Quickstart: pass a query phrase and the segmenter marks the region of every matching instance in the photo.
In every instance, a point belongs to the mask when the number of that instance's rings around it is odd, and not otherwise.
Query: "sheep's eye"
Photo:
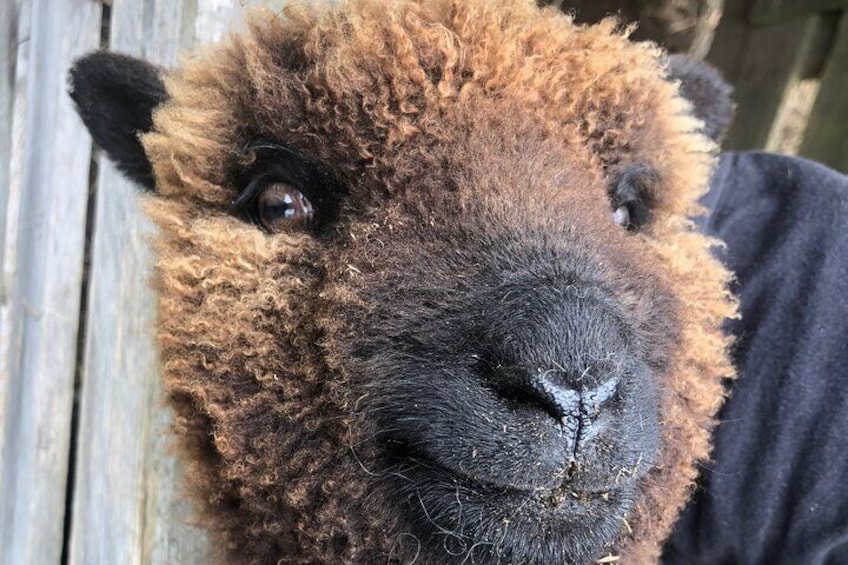
[[[329,170],[305,158],[295,150],[273,141],[258,140],[245,147],[244,158],[250,165],[245,169],[233,172],[232,185],[242,188],[231,204],[231,212],[242,220],[251,222],[269,233],[278,233],[283,231],[300,230],[314,236],[320,236],[337,218],[340,200],[348,193],[345,188],[332,174]]]
[[[299,191],[287,183],[281,182],[272,182],[264,187],[256,199],[256,214],[257,218],[264,228],[273,233],[277,233],[289,228],[301,228],[306,227],[312,222],[314,215],[314,209],[309,200]]]
[[[614,223],[630,232],[637,232],[649,223],[651,215],[652,196],[658,179],[656,172],[651,168],[645,165],[635,165],[627,168],[610,190],[611,210],[611,216]]]

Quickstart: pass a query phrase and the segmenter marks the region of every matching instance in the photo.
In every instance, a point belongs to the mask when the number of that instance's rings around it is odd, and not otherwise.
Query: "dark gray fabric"
[[[724,258],[737,277],[736,290],[741,298],[742,318],[727,327],[739,338],[733,354],[741,375],[720,415],[722,422],[715,435],[714,462],[703,466],[699,489],[679,522],[664,554],[664,564],[848,564],[848,177],[807,160],[761,153],[730,153],[723,156],[706,203],[715,211],[703,223],[704,229],[727,242]]]

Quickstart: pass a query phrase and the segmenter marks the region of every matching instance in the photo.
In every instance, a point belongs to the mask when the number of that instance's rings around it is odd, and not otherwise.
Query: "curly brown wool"
[[[697,198],[706,190],[715,146],[667,76],[665,55],[653,45],[628,41],[628,31],[607,20],[595,26],[576,26],[567,15],[538,7],[531,0],[353,0],[338,7],[289,6],[283,13],[254,12],[247,31],[186,60],[184,67],[165,76],[167,99],[153,114],[153,129],[141,138],[155,177],[156,195],[146,197],[146,209],[160,227],[158,249],[159,341],[168,396],[178,414],[177,434],[189,463],[188,482],[206,524],[218,533],[225,563],[542,562],[542,554],[590,561],[614,553],[623,563],[654,563],[697,475],[696,464],[709,456],[712,420],[723,399],[722,379],[733,376],[721,321],[735,314],[735,302],[725,289],[730,276],[709,252],[714,242],[694,231],[688,217],[701,213]],[[501,396],[488,381],[467,395],[451,386],[471,373],[472,345],[460,351],[462,360],[445,370],[451,356],[467,344],[501,343],[500,350],[531,357],[560,350],[564,342],[583,344],[570,362],[583,363],[583,355],[619,359],[614,348],[587,339],[604,315],[612,320],[604,328],[625,328],[604,343],[624,343],[656,390],[659,448],[632,454],[609,437],[597,444],[598,461],[612,461],[616,449],[630,457],[632,468],[597,468],[597,474],[632,483],[637,494],[618,497],[586,487],[568,503],[569,478],[558,474],[556,488],[529,488],[525,503],[501,515],[497,502],[526,477],[520,459],[533,452],[533,440],[510,440],[526,420],[548,431],[548,415]],[[282,144],[326,173],[341,190],[332,219],[314,229],[269,234],[230,210],[242,189],[242,178],[260,159],[256,141]],[[418,418],[417,394],[465,402],[443,422],[437,410],[406,432],[466,425],[469,439],[487,430],[468,450],[437,457],[453,479],[433,482],[412,456],[398,464],[391,450],[398,441],[392,424]],[[633,170],[651,170],[641,185],[651,215],[643,230],[630,234],[610,220],[609,187]],[[587,518],[610,505],[613,535],[592,542],[575,541],[574,552],[541,546],[569,539],[552,521],[562,503]],[[556,324],[575,325],[543,350],[521,337],[539,327],[514,314],[550,318],[564,301],[589,310],[588,318],[563,316]],[[479,406],[504,406],[502,448],[487,451],[490,413]],[[442,435],[435,450],[464,443],[463,433]]]

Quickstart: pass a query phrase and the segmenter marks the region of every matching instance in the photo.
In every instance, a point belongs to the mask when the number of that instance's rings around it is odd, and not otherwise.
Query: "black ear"
[[[720,141],[730,126],[734,111],[734,104],[731,99],[732,88],[724,79],[717,69],[699,60],[684,55],[676,54],[669,57],[669,79],[681,81],[681,94],[692,103],[695,115],[706,123],[704,133],[716,141]]]
[[[150,163],[138,136],[152,130],[152,111],[168,98],[161,76],[161,70],[148,62],[125,55],[103,52],[94,52],[76,61],[69,73],[69,91],[79,114],[95,141],[107,154],[127,177],[149,189],[154,189],[154,180]]]

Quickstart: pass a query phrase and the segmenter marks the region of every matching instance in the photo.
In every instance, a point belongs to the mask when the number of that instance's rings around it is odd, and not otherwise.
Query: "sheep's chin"
[[[535,489],[507,488],[476,481],[446,468],[426,456],[405,454],[401,463],[397,453],[391,490],[401,511],[405,528],[398,535],[412,535],[420,543],[415,550],[426,555],[428,563],[449,563],[467,558],[469,563],[521,563],[527,565],[558,563],[591,563],[612,550],[619,534],[628,527],[627,518],[639,493],[639,477],[630,477],[607,488],[589,492],[570,488],[568,481],[553,489]]]

